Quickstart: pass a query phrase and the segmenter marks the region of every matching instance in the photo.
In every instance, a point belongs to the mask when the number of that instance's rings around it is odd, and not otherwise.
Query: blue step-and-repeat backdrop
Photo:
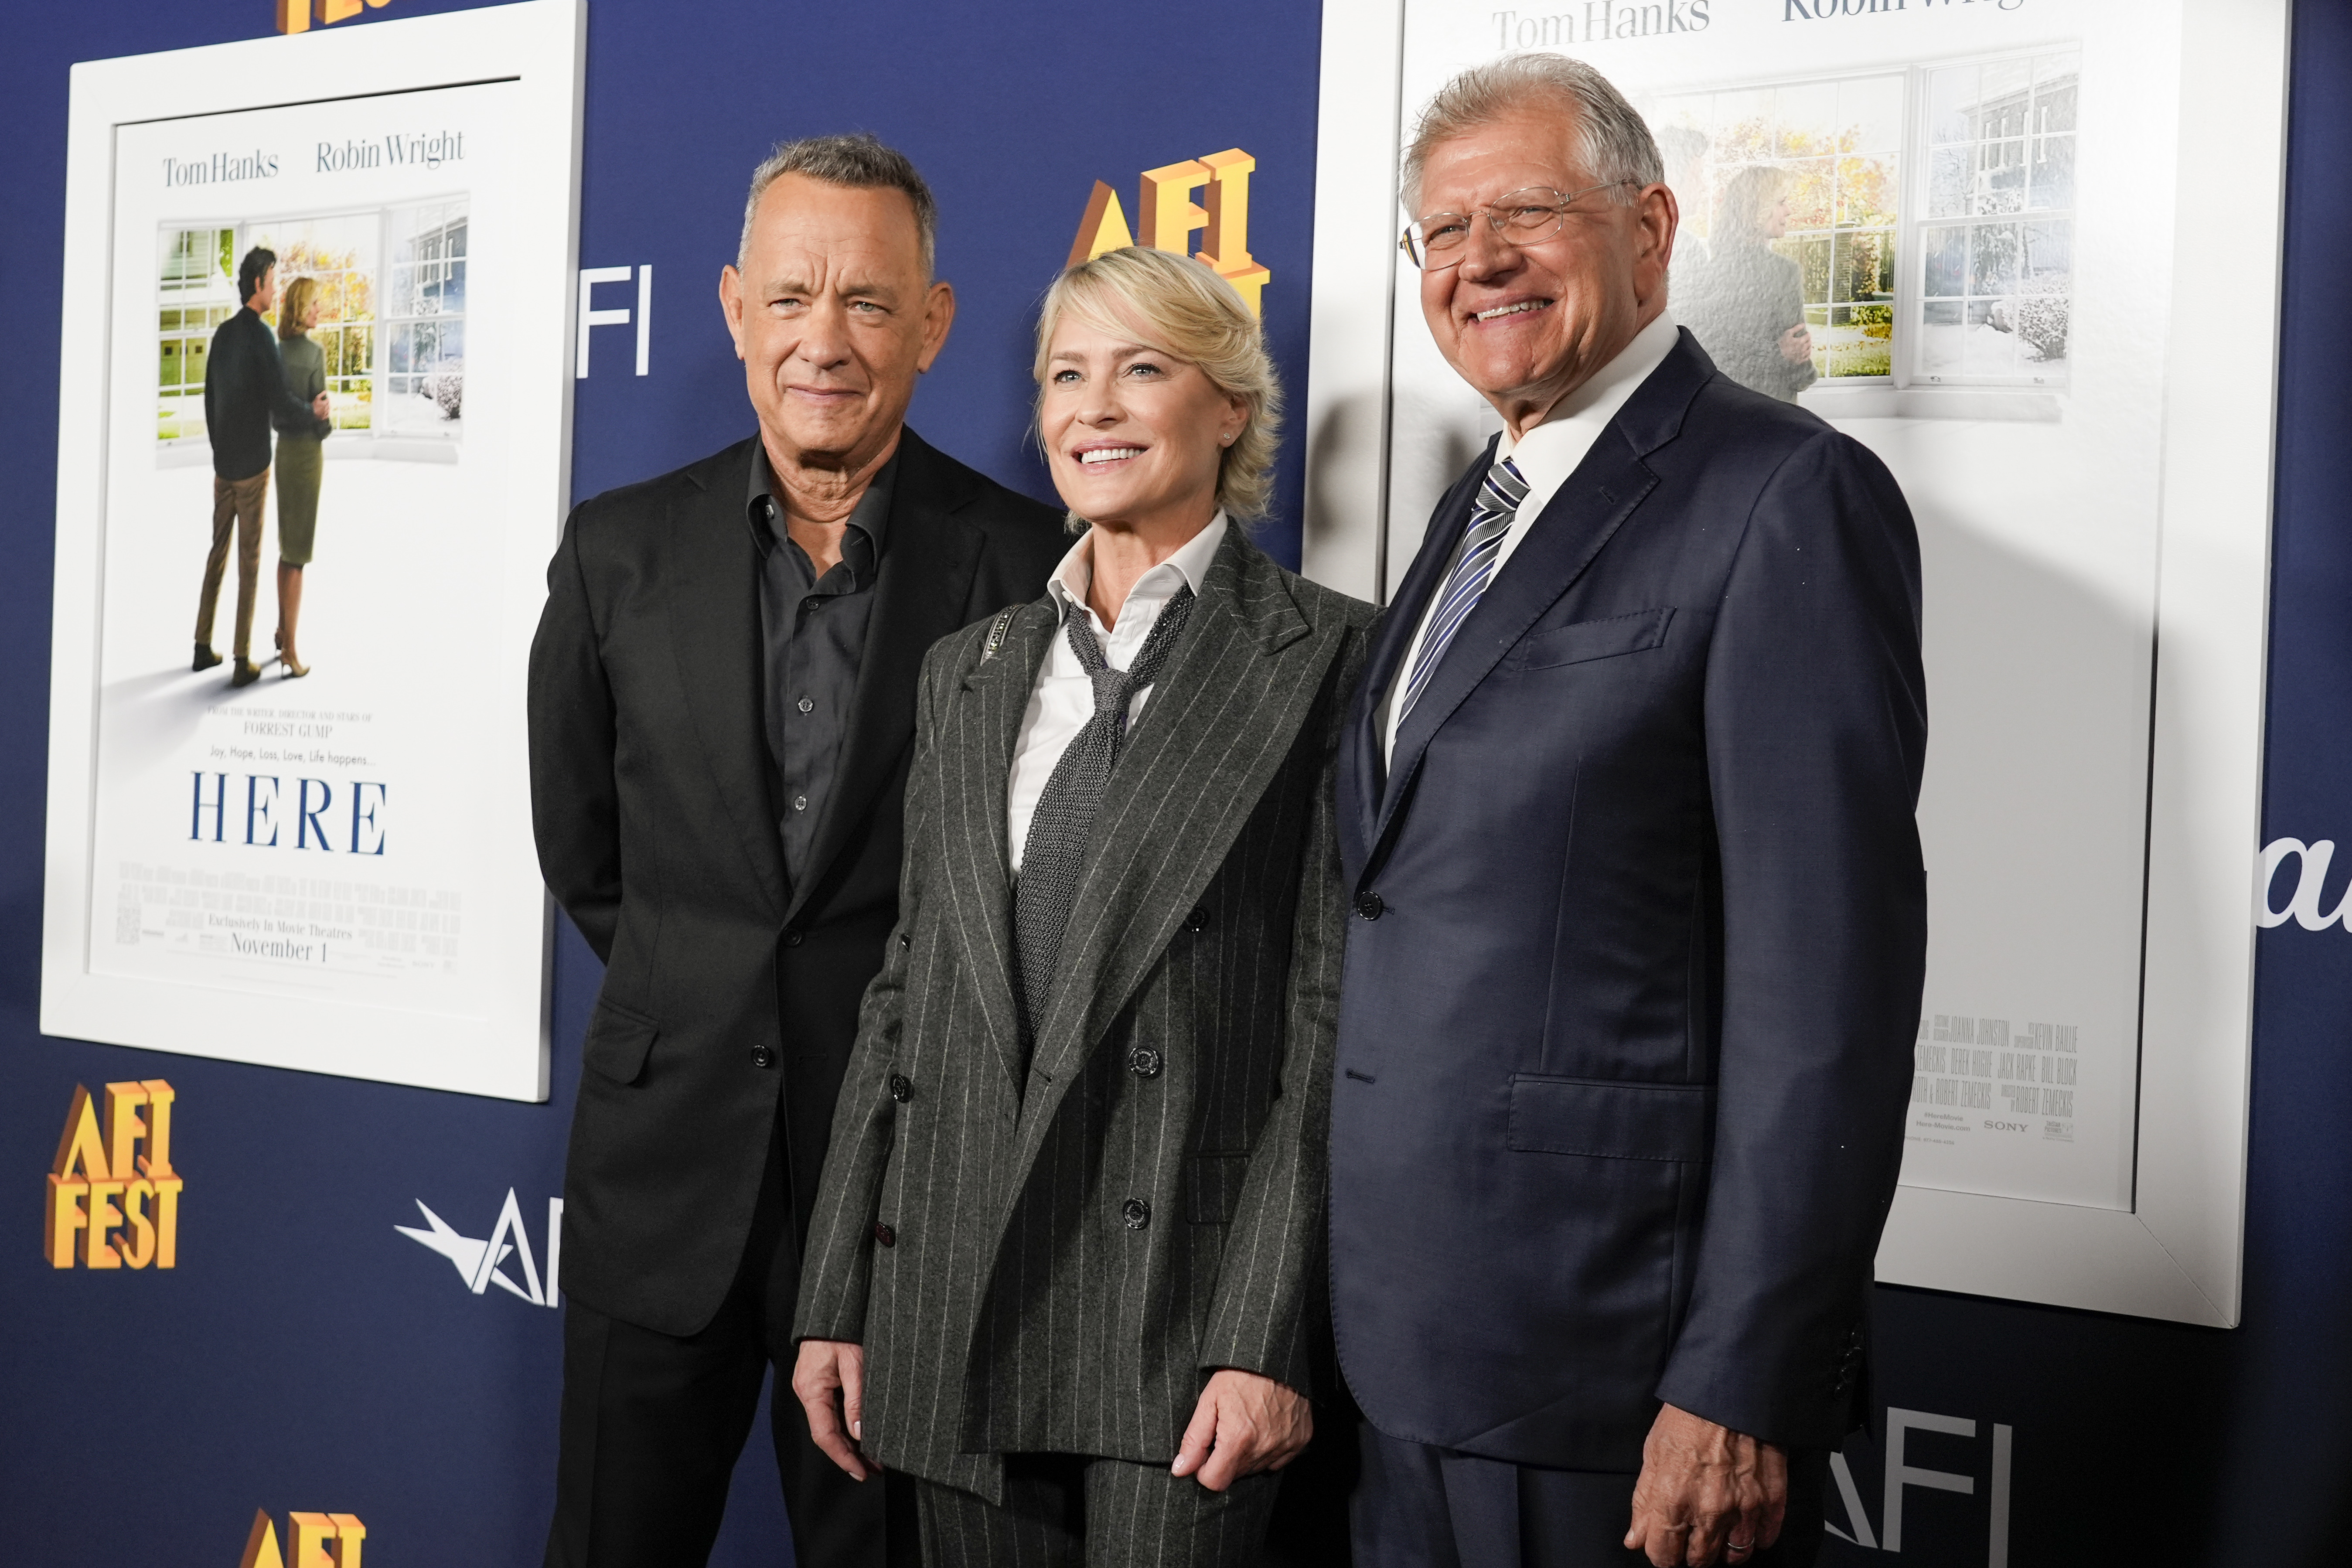
[[[0,19],[1,289],[11,327],[0,405],[10,456],[0,480],[0,1178],[19,1194],[0,1244],[0,1563],[234,1566],[260,1510],[282,1541],[362,1525],[373,1567],[511,1568],[538,1561],[551,1500],[561,1335],[549,1226],[597,963],[568,927],[558,934],[552,1098],[533,1106],[45,1038],[37,1027],[68,74],[70,63],[269,34],[271,0],[130,0],[37,6],[18,1]],[[1263,310],[1294,405],[1303,411],[1322,9],[1308,0],[816,5],[788,0],[594,0],[590,18],[580,265],[652,269],[659,287],[647,374],[636,375],[625,331],[604,331],[576,398],[575,497],[669,468],[748,435],[752,424],[715,296],[751,166],[777,138],[862,127],[910,153],[941,198],[940,270],[960,290],[954,337],[910,416],[931,441],[1029,493],[1052,498],[1028,433],[1032,312],[1066,254],[1096,180],[1131,193],[1139,172],[1236,147],[1256,157],[1249,248],[1271,271]],[[2352,929],[2286,924],[2261,934],[2243,1327],[2225,1332],[1890,1288],[1880,1291],[1879,1421],[1845,1450],[1854,1495],[1831,1506],[1863,1539],[1830,1544],[1833,1563],[2321,1564],[2352,1556]],[[2265,839],[2352,839],[2352,298],[2339,279],[2352,235],[2352,5],[2302,0],[2294,33]],[[169,1269],[52,1268],[36,1241],[35,1202],[80,1086],[168,1079],[171,1163],[180,1183]],[[791,1559],[762,1422],[754,1427],[716,1561],[731,1567]],[[1302,464],[1292,443],[1267,543],[1297,563]],[[474,1266],[493,1241],[534,1260],[508,1283]],[[2194,222],[2231,223],[2231,191],[2185,193]],[[345,26],[459,7],[392,0]],[[2011,1429],[2009,1486],[1993,1487],[1993,1428]],[[421,618],[417,637],[463,640],[468,628]],[[1906,1443],[1891,1478],[1884,1437]]]

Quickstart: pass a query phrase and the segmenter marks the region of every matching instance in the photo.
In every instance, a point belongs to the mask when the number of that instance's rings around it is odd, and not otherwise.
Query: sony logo
[[[2025,1124],[2010,1121],[1985,1120],[1982,1124],[1987,1129],[2003,1131],[2025,1131]]]

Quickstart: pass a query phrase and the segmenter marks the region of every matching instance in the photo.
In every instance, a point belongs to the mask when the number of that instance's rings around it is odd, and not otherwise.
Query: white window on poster
[[[1684,208],[1670,292],[1675,310],[1727,375],[1759,391],[1790,399],[1810,384],[2064,385],[2072,298],[2079,50],[2063,47],[2029,56],[1833,79],[1737,87],[1664,97],[1652,116],[1668,179]]]
[[[204,441],[206,430],[202,395],[212,333],[238,309],[235,282],[237,257],[234,227],[225,226],[168,226],[161,230],[158,265],[159,305],[158,439],[164,446]]]
[[[461,428],[465,374],[465,309],[467,258],[467,207],[463,198],[393,210],[389,215],[390,281],[384,315],[386,415],[389,431],[404,436],[455,439]]]
[[[279,293],[299,277],[315,279],[320,314],[309,335],[323,353],[334,425],[346,440],[334,452],[350,456],[352,438],[385,438],[373,450],[384,456],[419,455],[415,440],[434,441],[444,451],[462,435],[467,198],[457,196],[427,204],[354,212],[299,214],[233,225],[167,225],[159,235],[158,444],[163,447],[205,448],[204,372],[212,335],[239,308],[235,279],[242,257],[257,246],[276,253]],[[262,318],[275,333],[279,320],[274,310]]]
[[[2065,377],[2072,293],[2079,53],[2070,50],[1924,71],[1927,140],[1927,210],[1920,230],[1920,287],[1916,378],[1923,383],[2063,384]]]
[[[375,382],[373,374],[376,278],[380,247],[380,214],[363,213],[262,220],[247,225],[239,253],[262,246],[277,255],[277,282],[279,300],[295,279],[308,277],[316,284],[317,322],[307,334],[322,350],[333,421],[340,434],[373,431]],[[280,320],[275,310],[263,317],[276,332]]]
[[[1813,380],[1882,381],[1892,375],[1906,79],[1899,71],[1677,96],[1663,101],[1656,118],[1668,180],[1682,204],[1685,240],[1678,249],[1670,292],[1676,312],[1731,377],[1776,396],[1790,397]]]

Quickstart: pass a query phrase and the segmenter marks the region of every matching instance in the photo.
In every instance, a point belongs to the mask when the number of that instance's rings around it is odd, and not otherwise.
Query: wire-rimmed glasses
[[[1399,245],[1417,268],[1424,271],[1444,269],[1458,264],[1465,253],[1475,218],[1483,213],[1496,236],[1515,247],[1538,244],[1559,234],[1573,204],[1582,196],[1624,185],[1638,185],[1638,181],[1609,181],[1569,194],[1540,186],[1517,189],[1468,213],[1438,212],[1423,216],[1406,226]]]

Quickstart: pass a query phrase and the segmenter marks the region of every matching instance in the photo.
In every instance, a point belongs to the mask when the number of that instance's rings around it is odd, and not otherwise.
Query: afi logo
[[[1847,1521],[1843,1530],[1834,1521],[1838,1508],[1828,1509],[1828,1533],[1864,1549],[1898,1553],[1905,1549],[1906,1489],[1925,1489],[1979,1496],[1977,1420],[1894,1407],[1885,1410],[1883,1502],[1875,1527],[1844,1453],[1831,1458],[1831,1481]],[[2008,1568],[2013,1429],[2006,1424],[1992,1424],[1986,1467],[1987,1568]],[[1967,1471],[1941,1469],[1915,1462],[1920,1434],[1940,1435],[1927,1455],[1947,1464],[1966,1458]],[[1969,1440],[1964,1447],[1950,1439]]]
[[[86,1089],[77,1085],[47,1182],[43,1233],[44,1257],[56,1268],[175,1268],[177,1216],[183,1184],[171,1164],[171,1122],[175,1093],[167,1081],[159,1079],[107,1083],[102,1131],[97,1102]]]
[[[308,31],[315,19],[320,26],[330,26],[360,15],[362,8],[362,0],[277,0],[276,16],[277,30],[285,35]],[[368,8],[383,8],[390,0],[364,0]]]
[[[474,1295],[483,1295],[492,1284],[533,1305],[553,1308],[558,1305],[558,1272],[560,1268],[562,1198],[549,1199],[546,1240],[547,1270],[543,1290],[515,1192],[510,1187],[488,1239],[479,1240],[462,1235],[419,1200],[415,1203],[430,1228],[394,1226],[395,1230],[448,1259]],[[515,1258],[522,1273],[520,1282],[506,1273],[501,1266],[509,1257]]]
[[[238,1568],[361,1568],[366,1529],[355,1515],[290,1511],[285,1539],[291,1550],[281,1552],[278,1534],[267,1510],[258,1509]]]
[[[1271,279],[1270,270],[1254,261],[1247,248],[1249,177],[1255,169],[1255,158],[1238,148],[1142,172],[1138,205],[1140,231],[1132,235],[1118,195],[1108,183],[1097,181],[1066,262],[1072,266],[1132,244],[1186,255],[1192,231],[1205,229],[1204,247],[1193,256],[1232,284],[1255,314],[1260,312],[1260,291]],[[1195,204],[1191,197],[1196,190],[1205,190],[1205,205]]]

